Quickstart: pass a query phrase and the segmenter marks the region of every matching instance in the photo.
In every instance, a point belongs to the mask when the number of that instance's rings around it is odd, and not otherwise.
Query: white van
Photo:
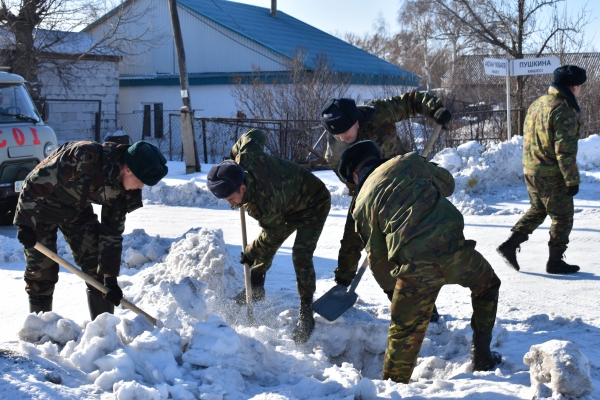
[[[24,179],[35,166],[57,148],[57,139],[54,130],[43,123],[48,120],[48,107],[44,106],[44,111],[40,116],[25,86],[25,81],[21,76],[0,71],[0,225],[7,225],[12,224],[19,193]]]

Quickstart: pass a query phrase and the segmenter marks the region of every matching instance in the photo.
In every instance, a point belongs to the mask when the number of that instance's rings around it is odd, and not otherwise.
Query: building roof
[[[270,15],[270,9],[225,0],[178,0],[178,5],[206,18],[275,52],[289,58],[293,58],[298,48],[302,48],[307,53],[306,68],[313,69],[313,61],[321,54],[325,54],[332,70],[344,74],[358,75],[362,84],[417,86],[421,77],[403,69],[282,12],[278,10],[276,19]],[[86,30],[99,23],[110,15],[109,13],[85,29]]]

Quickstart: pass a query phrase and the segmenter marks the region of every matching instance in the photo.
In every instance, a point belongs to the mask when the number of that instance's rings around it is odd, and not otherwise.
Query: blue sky
[[[397,30],[396,15],[401,1],[395,0],[277,0],[278,9],[296,18],[327,32],[348,31],[361,34],[370,30],[374,22],[380,14],[386,19],[392,31]],[[562,3],[566,3],[571,10],[579,10],[587,3],[590,16],[594,19],[588,26],[586,32],[586,37],[590,38],[594,37],[592,44],[600,52],[600,4],[596,4],[592,1],[580,0],[566,0]],[[271,0],[235,0],[235,1],[267,8],[270,8]]]

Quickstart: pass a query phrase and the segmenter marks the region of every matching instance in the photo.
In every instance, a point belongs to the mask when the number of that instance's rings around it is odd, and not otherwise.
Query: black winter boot
[[[488,334],[477,333],[473,332],[473,341],[471,349],[471,355],[473,367],[473,371],[491,371],[503,361],[501,355],[497,352],[490,350],[490,346],[492,335]]]
[[[528,236],[523,234],[519,232],[513,232],[509,238],[496,249],[508,265],[518,271],[521,269],[517,261],[516,254],[517,250],[521,251],[520,250],[520,244],[524,242],[528,239]]]
[[[52,295],[46,296],[29,295],[29,305],[30,313],[33,312],[37,313],[44,312],[48,312],[52,311],[52,305],[53,297]]]
[[[567,263],[563,260],[563,256],[566,249],[555,248],[553,247],[549,247],[549,259],[546,266],[546,272],[550,274],[569,274],[577,272],[580,270],[580,267],[576,265],[571,265]]]
[[[97,289],[88,287],[86,290],[87,294],[88,306],[91,320],[94,321],[98,315],[107,312],[114,315],[114,304],[104,298],[101,292]]]
[[[302,344],[307,342],[311,335],[315,325],[315,321],[313,315],[312,305],[313,301],[312,297],[301,298],[297,325],[294,328],[292,332],[292,338],[296,344]]]
[[[264,286],[266,275],[265,273],[258,272],[251,270],[250,280],[252,292],[252,298],[253,302],[265,300],[265,291]],[[239,305],[247,305],[246,296],[246,289],[245,289],[234,297],[235,302]]]

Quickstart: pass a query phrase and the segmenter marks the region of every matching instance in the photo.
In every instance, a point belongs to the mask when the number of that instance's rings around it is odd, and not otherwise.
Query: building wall
[[[140,86],[136,87],[120,87],[120,111],[125,114],[143,110],[143,104],[156,103],[163,103],[163,110],[178,110],[182,105],[180,94],[180,88],[176,86]],[[234,99],[231,95],[229,85],[204,85],[200,86],[191,86],[190,91],[191,101],[197,117],[220,117],[224,118],[235,117],[237,110]],[[385,97],[394,94],[400,94],[416,88],[402,87],[385,87],[362,85],[351,85],[347,96],[356,99],[360,103],[374,98]]]

